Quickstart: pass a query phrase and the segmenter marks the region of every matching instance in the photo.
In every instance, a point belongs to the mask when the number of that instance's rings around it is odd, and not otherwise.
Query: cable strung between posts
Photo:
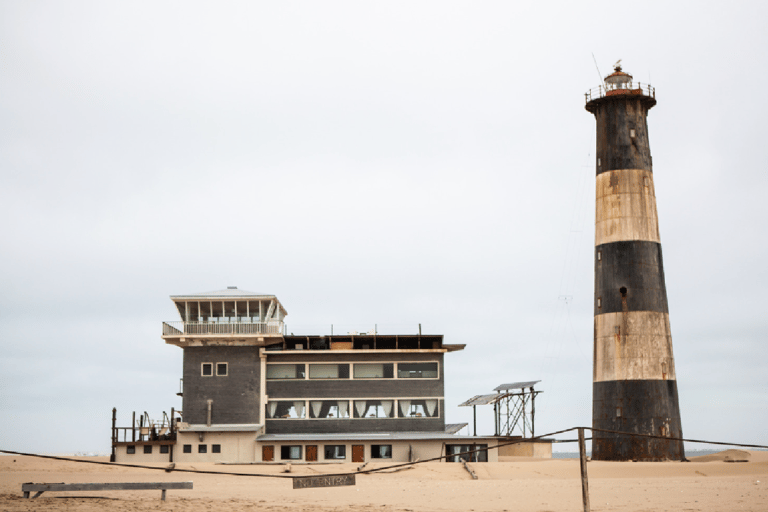
[[[597,432],[667,440],[674,441],[752,448],[768,449],[767,445],[744,444],[701,440],[668,437],[649,434],[642,434],[585,427],[574,427],[533,437],[506,442],[483,448],[411,462],[396,464],[378,468],[374,468],[346,473],[333,473],[318,475],[325,477],[345,476],[361,474],[369,474],[429,462],[439,461],[452,456],[473,454],[506,446],[532,441],[581,429]],[[77,459],[65,457],[35,454],[5,450],[0,450],[0,453],[42,458],[64,461],[141,469],[158,470],[169,472],[179,472],[205,474],[237,476],[272,478],[285,478],[289,479],[306,478],[305,476],[276,474],[222,472],[191,469],[159,467]]]

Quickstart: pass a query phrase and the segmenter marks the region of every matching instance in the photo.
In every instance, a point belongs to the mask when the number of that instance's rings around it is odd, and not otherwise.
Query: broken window
[[[326,460],[335,459],[346,459],[346,449],[345,445],[324,445],[324,457]]]
[[[349,364],[309,364],[309,379],[349,379]]]
[[[394,365],[391,363],[383,363],[377,364],[375,363],[367,364],[354,364],[354,379],[394,378]]]
[[[266,405],[267,409],[267,417],[274,419],[278,418],[287,419],[300,419],[305,418],[305,401],[271,401]]]
[[[439,416],[438,399],[426,399],[424,400],[398,400],[399,406],[399,417],[404,418],[423,418],[437,417]]]
[[[438,363],[434,362],[429,362],[427,363],[398,363],[398,378],[438,378]]]
[[[394,417],[394,400],[354,400],[354,418],[390,418]]]
[[[286,460],[300,460],[302,457],[302,446],[298,445],[291,445],[287,446],[281,446],[280,451],[281,455],[281,459]]]
[[[213,364],[211,363],[202,363],[201,368],[201,375],[204,376],[212,376],[213,374]]]
[[[314,400],[309,402],[309,417],[314,419],[325,418],[349,418],[349,401],[345,400]]]
[[[305,364],[267,364],[267,379],[305,379]]]
[[[450,445],[446,445],[446,462],[488,462],[487,449],[487,444],[478,444]]]
[[[389,459],[392,458],[392,445],[371,445],[371,458]]]

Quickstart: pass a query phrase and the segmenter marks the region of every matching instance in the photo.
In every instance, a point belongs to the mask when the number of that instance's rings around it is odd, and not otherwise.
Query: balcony
[[[231,337],[244,336],[282,336],[284,322],[278,321],[261,322],[235,321],[197,322],[169,321],[163,323],[163,338],[200,337],[212,337],[227,336]]]

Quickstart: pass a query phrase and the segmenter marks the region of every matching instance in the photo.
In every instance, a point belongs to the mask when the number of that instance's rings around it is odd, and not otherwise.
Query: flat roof
[[[207,292],[203,292],[177,295],[170,295],[171,299],[176,299],[193,298],[195,299],[206,298],[276,298],[275,295],[258,293],[238,289],[235,287],[229,287],[226,289]]]
[[[257,438],[258,442],[303,441],[340,441],[344,440],[353,441],[426,441],[431,440],[463,442],[481,439],[491,439],[492,436],[485,437],[481,436],[476,437],[472,436],[462,436],[442,431],[432,431],[430,432],[387,432],[343,433],[311,434],[266,434]]]
[[[263,424],[214,424],[210,426],[199,424],[192,424],[185,427],[179,427],[178,432],[251,432],[260,430],[263,426]]]
[[[512,389],[518,389],[529,388],[542,381],[541,380],[537,380],[535,381],[530,381],[518,382],[506,384],[502,384],[493,389],[495,391],[506,391]]]

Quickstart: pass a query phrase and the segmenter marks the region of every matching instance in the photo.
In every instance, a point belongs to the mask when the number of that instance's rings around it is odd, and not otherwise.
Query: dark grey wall
[[[258,423],[261,404],[259,399],[260,365],[257,347],[217,347],[185,347],[184,352],[183,420],[191,424],[204,424],[207,420],[207,400],[212,398],[212,424]],[[201,377],[201,365],[204,361],[214,363],[214,375],[210,377]],[[228,376],[215,376],[215,365],[220,362],[228,362]]]
[[[267,393],[269,399],[294,398],[332,399],[341,398],[357,398],[440,397],[440,418],[405,418],[332,420],[326,419],[286,420],[266,420],[266,433],[301,433],[407,431],[443,431],[445,423],[442,400],[444,393],[444,376],[443,353],[408,353],[400,354],[367,352],[360,354],[343,354],[330,351],[326,354],[305,354],[297,352],[269,352],[267,363],[286,363],[337,362],[341,363],[364,362],[416,362],[437,361],[439,365],[439,379],[375,379],[291,380],[267,380]]]
[[[655,105],[655,100],[641,96],[622,95],[605,97],[591,102],[587,105],[587,109],[595,115],[597,123],[596,146],[596,156],[601,163],[596,168],[598,174],[612,170],[623,169],[633,169],[652,170],[652,165],[646,120],[648,109]],[[630,137],[630,129],[635,129],[635,138]]]
[[[624,311],[620,289],[627,287],[626,304],[626,311],[645,311],[668,312],[668,306],[662,257],[661,245],[655,242],[641,241],[619,241],[596,246],[596,253],[601,250],[601,260],[595,259],[595,298],[601,298],[602,303],[599,309],[595,299],[594,310],[595,314],[611,313]]]

